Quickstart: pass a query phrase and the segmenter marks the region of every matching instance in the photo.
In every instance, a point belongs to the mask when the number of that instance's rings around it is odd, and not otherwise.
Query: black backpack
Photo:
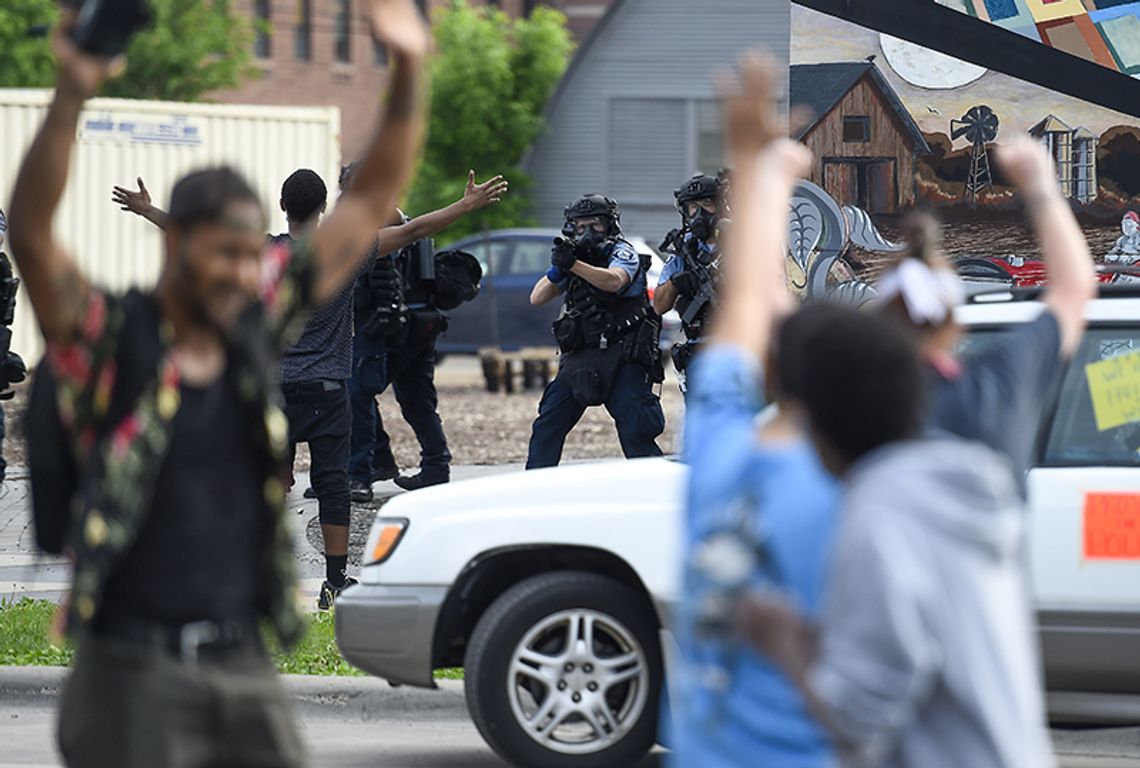
[[[447,250],[435,254],[434,304],[437,308],[445,311],[454,309],[462,304],[476,298],[480,290],[482,274],[482,269],[477,259],[469,253],[457,250]]]

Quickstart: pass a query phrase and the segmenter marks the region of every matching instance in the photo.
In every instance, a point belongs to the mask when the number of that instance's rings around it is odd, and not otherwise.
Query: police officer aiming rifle
[[[615,421],[623,452],[627,458],[662,455],[654,439],[664,431],[664,415],[652,385],[664,380],[659,345],[660,321],[646,297],[646,274],[650,264],[622,237],[619,206],[613,199],[589,194],[565,209],[563,237],[555,238],[550,269],[536,284],[531,295],[531,304],[540,306],[564,294],[565,304],[552,328],[561,352],[558,374],[545,391],[532,430],[527,469],[558,465],[566,437],[589,406],[604,405]]]
[[[652,304],[659,315],[676,308],[680,316],[685,340],[673,346],[672,354],[674,365],[680,377],[682,391],[685,391],[685,373],[692,358],[698,349],[710,318],[715,313],[717,288],[720,280],[720,230],[727,221],[727,182],[723,173],[717,177],[701,174],[696,175],[673,193],[682,219],[682,227],[668,232],[661,246],[661,250],[672,255],[662,271]]]

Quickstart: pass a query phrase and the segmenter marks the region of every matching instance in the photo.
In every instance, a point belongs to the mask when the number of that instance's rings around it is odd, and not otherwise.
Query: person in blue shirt
[[[726,194],[727,184],[723,177],[696,174],[673,193],[682,219],[682,228],[670,230],[660,249],[672,255],[661,272],[653,297],[654,310],[661,316],[675,308],[679,314],[685,339],[672,347],[672,359],[679,376],[682,393],[687,391],[686,376],[689,364],[699,349],[703,337],[715,312],[720,274],[720,256],[719,243],[721,225],[727,214]]]
[[[727,239],[720,309],[707,338],[707,350],[693,363],[685,427],[685,459],[691,469],[686,505],[682,603],[674,626],[681,652],[672,696],[672,766],[770,766],[816,768],[835,764],[834,755],[824,730],[811,718],[797,689],[776,667],[751,647],[732,625],[735,597],[763,583],[783,590],[807,616],[818,612],[830,539],[838,507],[838,492],[801,430],[796,406],[781,402],[777,414],[758,425],[766,394],[780,400],[779,371],[761,369],[761,362],[771,358],[772,325],[790,300],[782,278],[787,209],[795,182],[806,169],[811,153],[781,136],[778,118],[771,106],[769,77],[763,64],[749,59],[742,66],[741,86],[726,102],[726,140],[734,170],[734,226]]]
[[[621,235],[620,209],[614,200],[600,195],[585,195],[565,210],[563,235],[554,242],[550,270],[536,282],[530,298],[532,305],[543,305],[563,295],[565,304],[552,329],[561,352],[558,374],[542,395],[529,446],[526,469],[554,466],[560,462],[565,439],[589,406],[604,405],[615,422],[623,453],[628,458],[662,455],[656,439],[664,430],[664,413],[652,386],[664,380],[659,348],[660,322],[648,301],[646,273],[649,265]]]

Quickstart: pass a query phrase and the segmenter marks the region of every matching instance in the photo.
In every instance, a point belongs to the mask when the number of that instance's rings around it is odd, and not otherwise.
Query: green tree
[[[246,78],[256,73],[251,54],[253,29],[249,19],[233,11],[229,0],[149,0],[154,22],[149,28],[135,36],[128,47],[126,73],[105,86],[101,95],[124,98],[188,101],[197,101],[213,91],[237,87]]]
[[[236,87],[247,77],[255,73],[251,58],[252,25],[249,19],[233,11],[229,0],[149,0],[153,17],[152,25],[134,37],[128,47],[126,73],[105,85],[100,95],[126,98],[197,101],[213,91]],[[50,87],[54,81],[54,66],[48,38],[27,36],[27,29],[32,26],[54,24],[58,15],[54,0],[6,0],[0,11],[0,87]]]
[[[28,29],[39,26],[46,28],[54,24],[58,13],[54,0],[7,0],[0,9],[0,87],[50,87],[54,81],[54,63],[47,38],[28,36]]]
[[[544,128],[542,112],[548,98],[567,67],[573,46],[564,14],[546,7],[537,8],[529,18],[514,20],[504,13],[487,7],[471,8],[465,0],[453,0],[450,6],[437,11],[432,18],[437,53],[432,64],[429,133],[423,161],[408,197],[407,208],[411,213],[421,213],[447,205],[462,195],[468,169],[477,169],[480,181],[497,172],[506,176],[512,189],[502,202],[463,219],[437,237],[441,243],[481,230],[532,224],[528,194],[530,182],[519,166],[524,153]]]

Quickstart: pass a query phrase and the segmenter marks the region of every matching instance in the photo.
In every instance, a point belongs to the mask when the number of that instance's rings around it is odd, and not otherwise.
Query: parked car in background
[[[564,766],[568,768],[628,768],[657,741],[658,707],[676,645],[668,626],[680,593],[681,508],[688,470],[679,460],[656,458],[569,465],[439,486],[396,497],[380,512],[365,547],[360,582],[340,594],[335,613],[337,642],[347,661],[394,683],[432,687],[434,669],[464,665],[468,708],[481,734],[499,754],[517,766]],[[1087,310],[1089,327],[1055,395],[1042,409],[1037,455],[1028,475],[1029,559],[1042,647],[1049,715],[1055,721],[1140,724],[1140,569],[1140,428],[1132,363],[1140,352],[1140,287],[1106,288]],[[982,346],[1010,325],[1033,320],[1043,309],[1035,291],[999,291],[975,297],[955,315],[967,331],[966,344]]]
[[[975,285],[998,284],[1016,288],[1030,288],[1044,286],[1048,280],[1045,263],[1040,260],[1009,256],[1005,257],[966,257],[955,260],[954,265],[958,274],[969,287]],[[1120,265],[1098,264],[1097,279],[1101,284],[1121,284],[1140,281],[1140,265]]]
[[[436,343],[439,354],[477,354],[481,348],[497,348],[506,352],[528,347],[554,347],[551,325],[557,316],[562,302],[555,301],[540,307],[531,306],[529,299],[534,283],[549,269],[552,243],[562,233],[553,229],[502,229],[461,239],[438,250],[458,249],[472,254],[481,264],[483,271],[482,288],[477,298],[448,313],[449,329]],[[648,281],[651,296],[665,262],[644,239],[628,238],[638,252],[649,255],[652,260]],[[679,322],[674,312],[666,316],[662,345],[670,344]]]

